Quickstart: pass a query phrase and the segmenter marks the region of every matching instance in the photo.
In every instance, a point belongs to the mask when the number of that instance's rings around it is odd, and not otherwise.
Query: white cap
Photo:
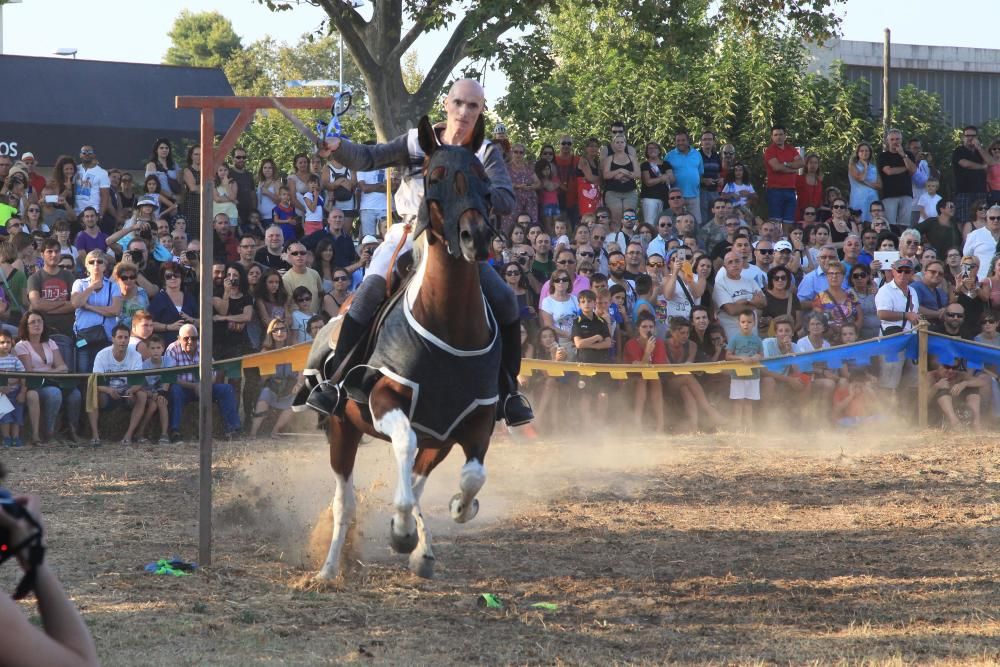
[[[30,158],[34,161],[35,157],[32,152],[26,152],[21,154],[21,161],[26,160]]]
[[[379,244],[380,242],[375,236],[371,235],[365,235],[361,240],[360,245],[362,246],[372,244]]]

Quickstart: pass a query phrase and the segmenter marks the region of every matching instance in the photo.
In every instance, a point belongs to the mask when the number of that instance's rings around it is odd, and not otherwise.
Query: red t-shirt
[[[624,359],[625,363],[631,363],[645,359],[645,345],[634,338],[627,341],[624,348]],[[652,359],[652,364],[667,364],[667,358],[665,346],[662,340],[656,339]]]
[[[565,189],[566,205],[569,207],[575,206],[577,201],[576,172],[579,159],[576,155],[565,158],[557,154],[555,158],[556,172],[554,175]]]
[[[806,207],[812,207],[818,209],[823,204],[823,186],[822,179],[817,179],[816,185],[811,185],[806,181],[806,176],[797,174],[795,177],[795,185],[797,201],[797,207],[796,220],[802,221],[804,218],[803,212]]]
[[[770,165],[770,160],[775,157],[779,163],[795,161],[799,156],[799,152],[793,147],[786,143],[782,149],[772,142],[764,152],[764,159],[767,178],[767,187],[772,189],[781,188],[794,189],[796,184],[795,181],[797,173],[791,172],[775,172]]]

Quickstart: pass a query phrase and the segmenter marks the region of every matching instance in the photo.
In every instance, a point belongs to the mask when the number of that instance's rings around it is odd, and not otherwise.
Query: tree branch
[[[362,72],[366,70],[373,71],[380,66],[367,48],[366,41],[361,34],[368,27],[368,23],[348,4],[340,0],[317,0],[318,3],[327,14],[336,27],[339,34],[346,44],[351,55]]]
[[[393,47],[387,58],[389,60],[399,60],[412,45],[427,28],[427,21],[428,17],[438,10],[439,6],[448,4],[448,0],[428,0],[427,5],[416,15],[413,18],[414,23],[410,30],[399,41],[397,45]]]

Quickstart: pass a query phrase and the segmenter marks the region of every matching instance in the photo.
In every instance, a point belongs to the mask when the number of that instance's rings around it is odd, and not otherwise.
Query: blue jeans
[[[50,437],[54,432],[57,417],[64,401],[66,405],[66,416],[69,427],[75,432],[78,426],[82,403],[81,393],[78,388],[63,389],[54,385],[46,385],[37,389],[39,397],[41,417],[40,428],[44,437]]]
[[[241,428],[235,392],[232,385],[217,383],[212,385],[212,400],[218,404],[227,433],[237,431]],[[176,382],[170,385],[169,396],[169,431],[175,432],[180,430],[183,408],[186,403],[192,401],[196,402],[200,399],[193,390],[184,388]]]
[[[76,373],[91,373],[93,370],[93,365],[96,354],[104,347],[108,345],[84,345],[86,346],[76,348]]]
[[[795,189],[791,188],[768,188],[766,194],[769,219],[777,219],[789,224],[796,222],[796,207],[797,203]]]

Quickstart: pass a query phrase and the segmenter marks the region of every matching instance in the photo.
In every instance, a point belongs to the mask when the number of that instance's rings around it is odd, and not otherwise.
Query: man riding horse
[[[335,374],[366,333],[376,312],[387,296],[387,279],[395,257],[412,249],[414,232],[424,193],[421,169],[425,155],[418,142],[418,130],[415,128],[385,144],[369,145],[356,144],[338,137],[328,138],[318,152],[323,159],[332,156],[340,163],[356,171],[368,171],[397,165],[405,169],[401,186],[395,196],[396,207],[405,224],[391,225],[382,244],[375,251],[363,281],[355,292],[348,312],[342,319],[339,336],[333,355],[329,357],[322,344],[314,346],[307,363],[306,384],[296,397],[295,403],[313,408],[322,414],[332,414],[343,406],[344,397],[338,383],[343,379],[343,373],[320,381],[325,369]],[[502,352],[499,385],[501,391],[499,414],[511,426],[526,424],[533,419],[532,408],[516,388],[521,359],[519,312],[514,294],[491,266],[481,262],[479,268],[482,291],[499,325]],[[469,78],[454,83],[444,101],[447,121],[434,128],[437,141],[443,145],[475,147],[483,140],[485,96],[481,84]],[[501,151],[491,142],[484,141],[476,153],[490,180],[490,202],[495,215],[510,213],[515,201],[512,185]],[[316,337],[321,343],[328,340],[332,323]]]

